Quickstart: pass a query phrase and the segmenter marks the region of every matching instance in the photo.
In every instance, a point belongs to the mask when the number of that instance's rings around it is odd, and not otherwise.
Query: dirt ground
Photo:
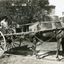
[[[37,59],[35,55],[33,55],[33,53],[28,47],[34,45],[32,43],[27,41],[23,41],[23,44],[22,42],[21,47],[17,47],[19,46],[17,44],[16,47],[4,53],[2,57],[0,59],[0,64],[40,64],[38,63],[42,64],[46,63],[44,64],[49,64],[45,62],[47,61],[47,62],[51,61],[52,63],[53,64],[53,62],[57,62],[56,59],[55,55],[56,53],[57,47],[56,43],[57,44],[56,42],[45,42],[38,46],[37,47],[36,49],[41,51],[37,54],[40,55],[41,59]],[[61,46],[60,49],[60,54],[59,55],[60,61],[58,62],[64,62],[64,58],[61,53],[63,52],[61,52],[62,50]],[[55,63],[58,64],[60,63]],[[18,42],[17,41],[17,43],[18,43]],[[27,45],[28,45],[29,46],[27,46]],[[62,64],[63,64],[64,63],[62,63]]]

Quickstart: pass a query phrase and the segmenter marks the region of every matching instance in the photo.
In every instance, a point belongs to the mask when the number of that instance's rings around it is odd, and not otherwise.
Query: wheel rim
[[[6,41],[3,33],[0,31],[0,36],[1,34],[2,39],[0,39],[0,57],[6,50]]]

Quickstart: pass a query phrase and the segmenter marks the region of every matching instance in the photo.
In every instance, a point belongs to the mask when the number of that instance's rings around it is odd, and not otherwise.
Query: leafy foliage
[[[45,6],[45,5],[49,5],[49,4],[48,0],[39,0],[38,5],[42,8],[46,7]]]
[[[40,12],[42,9],[45,8],[45,5],[48,5],[49,3],[48,0],[31,0],[29,3],[27,3],[27,1],[26,1],[26,4],[29,4],[30,2],[31,6],[28,5],[28,6],[21,6],[22,2],[25,3],[25,0],[13,1],[13,2],[9,0],[9,1],[2,1],[0,2],[0,17],[1,17],[5,15],[8,16],[8,21],[9,21],[9,24],[12,24],[12,23],[26,24],[26,23],[36,22],[37,20],[40,20],[42,15],[42,16],[43,19],[43,14],[44,12]],[[10,5],[13,3],[15,4],[15,6]],[[36,5],[36,6],[35,5]],[[39,12],[40,12],[40,13]],[[37,18],[36,18],[37,17]]]

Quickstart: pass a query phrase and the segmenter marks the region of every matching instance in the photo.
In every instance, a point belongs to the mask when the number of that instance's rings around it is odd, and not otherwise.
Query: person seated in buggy
[[[19,24],[17,24],[16,29],[16,33],[20,33],[21,32],[21,28]]]
[[[3,16],[0,23],[1,27],[0,30],[3,34],[7,34],[9,30],[8,21],[8,17],[7,16]],[[10,44],[12,43],[12,40],[10,36],[5,36],[6,42]]]
[[[8,19],[7,16],[3,16],[0,23],[1,25],[1,31],[5,34],[6,34],[8,29],[9,29],[8,23]]]

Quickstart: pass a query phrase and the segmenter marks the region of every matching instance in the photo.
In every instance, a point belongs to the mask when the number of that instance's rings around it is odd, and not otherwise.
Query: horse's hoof
[[[38,54],[36,57],[37,59],[41,59],[41,58]]]
[[[61,55],[64,57],[64,54]]]
[[[60,59],[58,58],[56,58],[56,61],[60,61]]]

